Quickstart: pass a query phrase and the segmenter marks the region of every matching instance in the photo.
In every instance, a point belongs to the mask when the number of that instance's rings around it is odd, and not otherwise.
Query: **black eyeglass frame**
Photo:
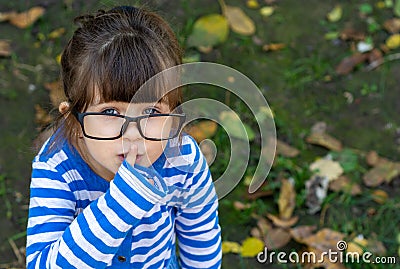
[[[91,139],[98,140],[114,140],[122,137],[130,123],[133,122],[137,123],[138,130],[140,134],[144,139],[154,141],[160,141],[172,139],[178,136],[183,125],[186,119],[186,114],[174,114],[168,113],[154,114],[144,115],[136,117],[131,117],[124,115],[119,115],[107,114],[99,112],[85,112],[81,113],[76,111],[77,110],[72,110],[72,113],[76,118],[80,124],[84,136]],[[84,127],[84,117],[88,115],[97,115],[110,116],[117,117],[125,119],[125,121],[122,126],[119,135],[114,137],[108,138],[101,138],[92,136],[87,134]],[[161,116],[174,116],[180,118],[179,124],[177,129],[177,133],[173,136],[166,138],[150,138],[145,136],[142,132],[140,125],[140,120],[146,118],[157,117]]]

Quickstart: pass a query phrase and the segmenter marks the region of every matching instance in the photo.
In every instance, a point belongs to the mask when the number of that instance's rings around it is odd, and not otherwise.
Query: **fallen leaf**
[[[376,190],[370,195],[372,196],[372,200],[380,204],[384,204],[387,200],[389,196],[386,191],[380,190]]]
[[[216,132],[218,128],[218,124],[214,121],[210,120],[203,120],[195,124],[190,125],[190,126],[185,128],[185,131],[190,135],[199,143],[205,139],[212,137]]]
[[[323,228],[315,234],[309,236],[303,239],[303,242],[310,247],[315,248],[322,251],[335,250],[339,250],[338,247],[338,242],[344,239],[344,234],[341,233],[327,228]]]
[[[260,14],[264,17],[266,18],[267,17],[271,16],[274,12],[275,8],[270,6],[264,6],[266,7],[262,7],[260,10]]]
[[[342,150],[342,144],[340,141],[328,134],[323,132],[317,133],[319,132],[313,132],[306,138],[306,142],[312,144],[321,146],[334,151],[338,151]]]
[[[258,256],[256,255],[264,250],[264,242],[257,238],[253,237],[248,237],[250,238],[247,238],[243,241],[241,249],[241,256],[244,257],[253,257]]]
[[[0,40],[0,57],[7,57],[11,55],[11,50],[10,41],[6,40]]]
[[[61,28],[56,29],[49,33],[48,36],[49,39],[56,39],[63,35],[66,31],[65,28],[61,27]]]
[[[362,193],[360,185],[351,182],[351,181],[348,177],[344,176],[340,176],[339,178],[333,181],[329,182],[329,189],[336,192],[342,191],[341,192],[349,193],[352,195],[358,195]]]
[[[289,231],[294,240],[300,243],[305,243],[304,239],[310,237],[317,228],[317,226],[301,225],[303,226],[298,226],[290,229]]]
[[[241,247],[239,243],[230,241],[223,241],[222,244],[222,252],[223,254],[230,253],[236,253],[236,254],[241,252]]]
[[[342,60],[338,66],[336,68],[336,73],[340,75],[344,75],[348,74],[353,71],[354,68],[359,64],[365,62],[365,61],[368,57],[368,55],[366,54],[356,53],[352,55],[343,59]]]
[[[248,8],[255,9],[259,8],[259,4],[257,0],[247,0],[246,5]]]
[[[281,248],[285,246],[290,242],[291,238],[291,234],[286,230],[278,227],[279,228],[273,228],[269,230],[268,229],[268,233],[265,236],[264,243],[265,241],[265,246],[269,249],[277,249]]]
[[[400,165],[399,163],[389,162],[383,162],[370,169],[365,175],[364,173],[363,180],[364,184],[369,187],[375,187],[383,183],[384,182],[390,182],[392,179],[400,174]]]
[[[376,49],[374,49],[368,53],[368,62],[371,63],[382,63],[383,61],[383,56],[382,52],[378,49],[374,48]]]
[[[386,248],[385,248],[384,244],[375,238],[374,234],[371,236],[373,237],[368,239],[368,243],[366,247],[368,250],[377,256],[385,256],[387,252]]]
[[[239,34],[247,36],[248,35],[253,35],[255,32],[256,28],[254,23],[251,18],[246,15],[243,11],[243,10],[238,7],[231,6],[227,5],[225,5],[223,9],[223,13],[226,18],[227,18],[229,25],[233,31]]]
[[[400,19],[398,18],[391,18],[393,19],[386,20],[383,25],[383,26],[389,33],[394,34],[399,32],[400,30]]]
[[[25,12],[19,13],[9,17],[9,22],[15,26],[22,29],[29,27],[31,25],[44,14],[45,10],[43,7],[32,7],[32,8]]]
[[[390,36],[389,36],[385,43],[386,46],[390,49],[395,49],[399,47],[400,47],[400,34],[394,34]]]
[[[288,219],[281,219],[280,217],[272,215],[273,214],[267,214],[267,217],[272,221],[275,226],[282,228],[289,228],[296,224],[297,223],[299,218],[298,216],[294,216]]]
[[[0,22],[8,21],[11,18],[17,15],[18,14],[14,11],[9,11],[11,12],[0,12]]]
[[[315,174],[322,177],[325,177],[330,181],[337,179],[343,172],[343,168],[341,166],[339,162],[327,159],[318,159],[310,165],[310,169],[311,171],[315,171]]]
[[[328,184],[329,181],[328,178],[315,175],[310,179],[305,182],[306,194],[306,206],[308,207],[308,211],[306,211],[310,214],[314,214],[320,210],[321,209],[321,205],[327,194]]]
[[[342,16],[343,10],[342,12],[342,7],[340,5],[336,5],[327,15],[327,17],[328,21],[332,22],[336,22],[340,20]]]
[[[365,40],[365,33],[359,31],[352,28],[344,28],[340,33],[340,38],[345,41],[350,40],[358,41]]]
[[[358,235],[360,236],[355,237],[352,241],[348,243],[346,250],[347,253],[357,253],[360,255],[362,255],[363,254],[365,249],[368,244],[368,242],[362,235]]]
[[[188,38],[187,43],[189,47],[206,48],[211,48],[216,45],[223,42],[227,39],[229,32],[229,27],[227,19],[223,16],[219,14],[212,14],[201,17],[195,21],[192,32]]]
[[[51,123],[53,120],[52,116],[47,113],[40,105],[37,104],[34,106],[35,110],[35,119],[36,123],[40,126],[45,126]]]
[[[290,218],[291,218],[293,212],[296,205],[296,193],[294,188],[294,184],[291,180],[284,179],[280,182],[282,183],[280,191],[279,200],[278,198],[279,215],[281,219],[286,220]]]
[[[241,120],[237,114],[233,111],[224,111],[219,114],[220,123],[230,137],[231,136],[240,139],[251,141],[253,140],[255,136],[254,132],[248,125],[241,121]]]
[[[290,157],[288,158],[295,157],[299,154],[300,154],[300,151],[297,149],[282,141],[278,140],[277,139],[276,149],[276,153],[285,157]]]
[[[252,206],[248,203],[245,204],[239,201],[234,201],[233,203],[233,207],[237,210],[243,210],[248,209]]]
[[[62,82],[59,80],[56,81],[44,83],[44,87],[51,93],[49,94],[52,105],[56,108],[58,108],[61,102],[65,101],[66,99],[64,91],[62,86]]]
[[[285,44],[281,43],[270,43],[272,44],[267,44],[263,45],[262,49],[264,50],[262,51],[277,51],[285,48],[286,46]]]

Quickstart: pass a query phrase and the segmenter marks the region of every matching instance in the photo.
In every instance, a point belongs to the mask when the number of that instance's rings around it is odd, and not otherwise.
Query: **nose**
[[[137,140],[141,138],[140,132],[139,132],[137,123],[135,122],[127,122],[123,125],[122,130],[122,137],[126,139],[134,141],[135,140]]]

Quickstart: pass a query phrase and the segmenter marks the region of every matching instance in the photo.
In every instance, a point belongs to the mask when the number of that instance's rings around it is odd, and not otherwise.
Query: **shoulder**
[[[204,158],[197,143],[194,138],[187,134],[183,134],[180,140],[176,139],[172,140],[167,147],[166,151],[164,152],[168,166],[181,167],[190,167],[197,164],[199,161],[202,162]]]
[[[76,156],[71,145],[65,140],[58,141],[59,144],[55,145],[54,136],[52,136],[45,142],[39,152],[33,160],[33,169],[42,169],[56,171],[58,170],[60,166],[68,162],[71,162]]]

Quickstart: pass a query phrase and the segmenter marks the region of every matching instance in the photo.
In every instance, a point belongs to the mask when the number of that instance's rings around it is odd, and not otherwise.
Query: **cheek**
[[[167,143],[167,141],[146,141],[145,144],[146,155],[148,156],[150,162],[153,163],[158,159],[164,150],[165,147]]]

